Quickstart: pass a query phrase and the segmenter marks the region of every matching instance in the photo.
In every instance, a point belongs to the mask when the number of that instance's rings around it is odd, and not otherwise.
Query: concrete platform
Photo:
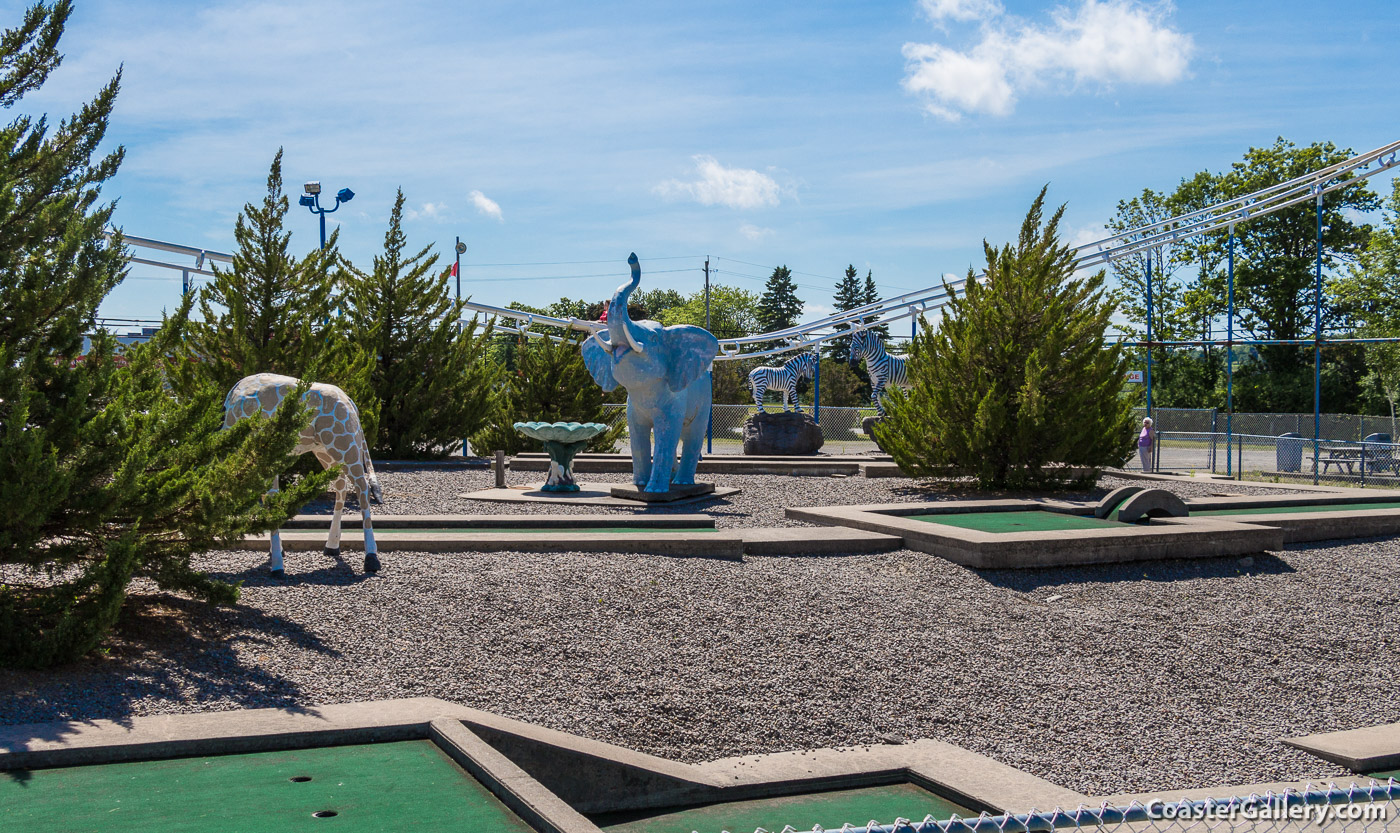
[[[1282,743],[1307,752],[1328,761],[1345,767],[1357,773],[1367,773],[1400,768],[1400,722],[1378,726],[1292,738],[1281,739]]]
[[[872,462],[889,462],[874,457],[857,455],[827,456],[820,455],[802,456],[768,456],[710,455],[701,460],[697,468],[697,474],[764,474],[786,476],[823,476],[838,475],[855,476],[860,474],[862,465]],[[604,455],[590,456],[580,455],[574,459],[572,467],[576,473],[626,473],[632,471],[632,457],[621,455]],[[520,454],[511,459],[510,467],[513,471],[528,472],[543,472],[548,470],[549,462],[547,455]]]
[[[498,489],[485,489],[458,495],[462,499],[514,503],[532,503],[599,506],[645,511],[656,504],[612,496],[612,489],[620,484],[612,483],[594,483],[580,482],[580,492],[545,492],[540,489],[542,483]],[[674,506],[725,498],[739,493],[741,489],[730,487],[718,487],[712,492],[667,502],[664,506]]]
[[[686,764],[483,712],[431,697],[314,707],[301,711],[260,709],[130,718],[122,721],[78,721],[0,727],[0,771],[320,747],[381,741],[430,739],[542,833],[601,833],[583,814],[703,804],[868,785],[913,782],[970,806],[993,812],[1022,812],[1032,807],[1077,806],[1089,798],[950,743],[924,739],[905,744],[808,750]]]
[[[433,532],[425,529],[375,530],[375,540],[380,553],[409,552],[582,552],[662,555],[676,557],[701,557],[740,560],[743,552],[743,538],[732,532],[677,532],[642,530],[635,532],[514,532],[485,530],[478,532]],[[291,552],[322,552],[327,535],[322,530],[282,531],[281,538],[284,550]],[[363,532],[357,527],[343,530],[341,552],[363,552]],[[268,535],[244,538],[244,548],[266,550],[271,543]],[[392,569],[392,560],[386,560],[385,569]]]
[[[609,491],[612,497],[652,504],[664,504],[671,505],[713,495],[717,489],[713,483],[676,484],[672,483],[667,492],[649,492],[639,486],[631,484],[614,485]]]
[[[1017,569],[1174,558],[1236,556],[1284,548],[1283,531],[1275,527],[1202,518],[1175,518],[1155,520],[1148,524],[1107,528],[995,533],[915,520],[908,515],[1037,510],[1043,508],[1037,500],[988,500],[909,504],[836,507],[787,508],[787,517],[822,524],[848,527],[902,537],[906,547],[939,556],[976,569]],[[1084,504],[1084,514],[1092,514],[1094,504]]]
[[[903,539],[897,536],[843,527],[812,528],[807,527],[737,529],[744,542],[744,554],[760,556],[806,556],[884,552],[903,548]]]
[[[381,531],[412,529],[469,528],[485,530],[494,529],[518,529],[526,526],[544,530],[559,528],[615,528],[623,526],[651,529],[692,529],[698,527],[715,528],[714,517],[702,514],[671,514],[660,515],[639,515],[630,517],[607,515],[374,515],[373,524],[377,536]],[[285,524],[282,530],[328,530],[331,515],[303,514],[296,516]],[[346,526],[346,532],[359,526],[359,517],[353,517]]]

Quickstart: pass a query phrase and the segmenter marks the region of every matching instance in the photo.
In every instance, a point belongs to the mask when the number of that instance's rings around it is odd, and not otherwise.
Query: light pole
[[[341,204],[349,202],[354,197],[354,193],[348,188],[342,188],[336,195],[336,203],[334,207],[328,209],[321,206],[319,202],[319,196],[322,191],[320,181],[312,181],[304,183],[305,194],[299,198],[299,204],[306,207],[314,214],[318,215],[320,220],[320,243],[323,250],[326,245],[326,230],[325,215],[337,211]]]
[[[460,304],[461,298],[461,267],[460,263],[462,254],[466,253],[468,246],[457,237],[455,244],[455,260],[452,272],[456,280],[456,299]],[[461,312],[459,309],[458,314],[458,329],[460,334],[462,328]]]

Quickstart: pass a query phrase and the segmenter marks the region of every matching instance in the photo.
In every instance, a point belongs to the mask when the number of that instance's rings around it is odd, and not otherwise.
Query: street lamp
[[[467,245],[461,241],[459,236],[455,243],[455,251],[456,257],[452,272],[456,280],[456,297],[459,302],[461,298],[461,280],[460,265],[461,255],[467,251]]]
[[[347,203],[354,197],[354,193],[348,188],[341,188],[336,195],[336,203],[334,207],[327,209],[322,207],[319,202],[319,196],[322,191],[320,181],[309,181],[304,186],[305,194],[299,198],[299,204],[306,207],[320,217],[320,236],[321,248],[324,249],[326,245],[325,215],[336,211],[342,203]]]

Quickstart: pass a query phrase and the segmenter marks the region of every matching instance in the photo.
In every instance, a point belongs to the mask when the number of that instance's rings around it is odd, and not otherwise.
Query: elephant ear
[[[580,347],[584,362],[592,378],[601,386],[604,391],[612,391],[618,387],[618,383],[613,374],[613,358],[611,352],[599,345],[597,340],[590,335]]]
[[[719,350],[718,340],[711,333],[700,327],[689,325],[678,325],[664,328],[653,337],[648,349],[657,350],[659,359],[663,362],[666,384],[673,391],[678,392],[686,388],[702,375],[710,370]]]

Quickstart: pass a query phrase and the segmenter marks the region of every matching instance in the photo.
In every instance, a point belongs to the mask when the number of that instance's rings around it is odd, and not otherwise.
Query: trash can
[[[1288,432],[1278,437],[1276,441],[1276,456],[1277,470],[1281,472],[1301,472],[1302,457],[1305,441],[1301,434],[1294,432]]]

